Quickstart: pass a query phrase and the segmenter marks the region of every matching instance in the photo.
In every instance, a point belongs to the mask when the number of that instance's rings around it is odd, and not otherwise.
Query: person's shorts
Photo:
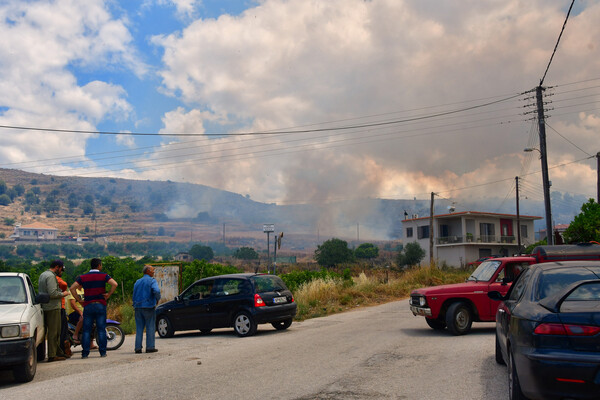
[[[69,323],[74,324],[72,325],[77,325],[78,321],[79,323],[80,317],[81,317],[79,313],[75,311],[73,311],[73,312],[69,314],[68,319]]]

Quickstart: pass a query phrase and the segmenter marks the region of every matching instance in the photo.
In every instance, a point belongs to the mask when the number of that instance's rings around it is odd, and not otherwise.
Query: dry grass
[[[443,270],[433,267],[425,267],[408,270],[391,279],[387,280],[375,275],[369,276],[364,272],[353,278],[352,283],[338,279],[314,280],[301,286],[294,294],[298,307],[297,321],[336,313],[362,306],[370,306],[398,300],[408,297],[411,290],[421,287],[461,282],[468,276],[470,272],[455,270]]]

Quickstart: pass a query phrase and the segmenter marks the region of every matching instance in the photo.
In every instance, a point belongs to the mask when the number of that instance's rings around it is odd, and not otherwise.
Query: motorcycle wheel
[[[106,328],[107,340],[107,350],[115,350],[119,348],[123,343],[125,338],[125,334],[120,326],[115,324],[107,324]]]

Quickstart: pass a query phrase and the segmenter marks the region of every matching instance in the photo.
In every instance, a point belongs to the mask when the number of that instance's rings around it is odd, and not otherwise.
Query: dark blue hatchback
[[[531,266],[519,276],[505,297],[498,292],[491,292],[487,295],[496,300],[502,300],[496,314],[496,362],[508,365],[509,398],[513,400],[524,399],[600,399],[600,262],[569,261],[567,262],[537,264]]]
[[[216,328],[233,327],[236,334],[241,337],[254,335],[259,324],[269,323],[278,330],[287,329],[292,323],[293,318],[296,314],[297,306],[291,293],[280,278],[274,275],[258,274],[230,274],[201,279],[191,285],[172,301],[159,305],[156,310],[157,332],[161,338],[172,337],[176,331],[192,330],[199,329],[202,333],[207,333]]]

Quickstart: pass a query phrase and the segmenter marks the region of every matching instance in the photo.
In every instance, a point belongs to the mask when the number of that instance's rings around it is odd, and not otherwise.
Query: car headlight
[[[16,337],[27,338],[30,336],[30,327],[29,323],[23,323],[18,325],[14,325],[4,326],[0,328],[0,337],[5,338],[12,338]]]
[[[422,308],[423,307],[427,305],[426,298],[424,296],[420,296],[422,297],[419,297],[419,304]]]

